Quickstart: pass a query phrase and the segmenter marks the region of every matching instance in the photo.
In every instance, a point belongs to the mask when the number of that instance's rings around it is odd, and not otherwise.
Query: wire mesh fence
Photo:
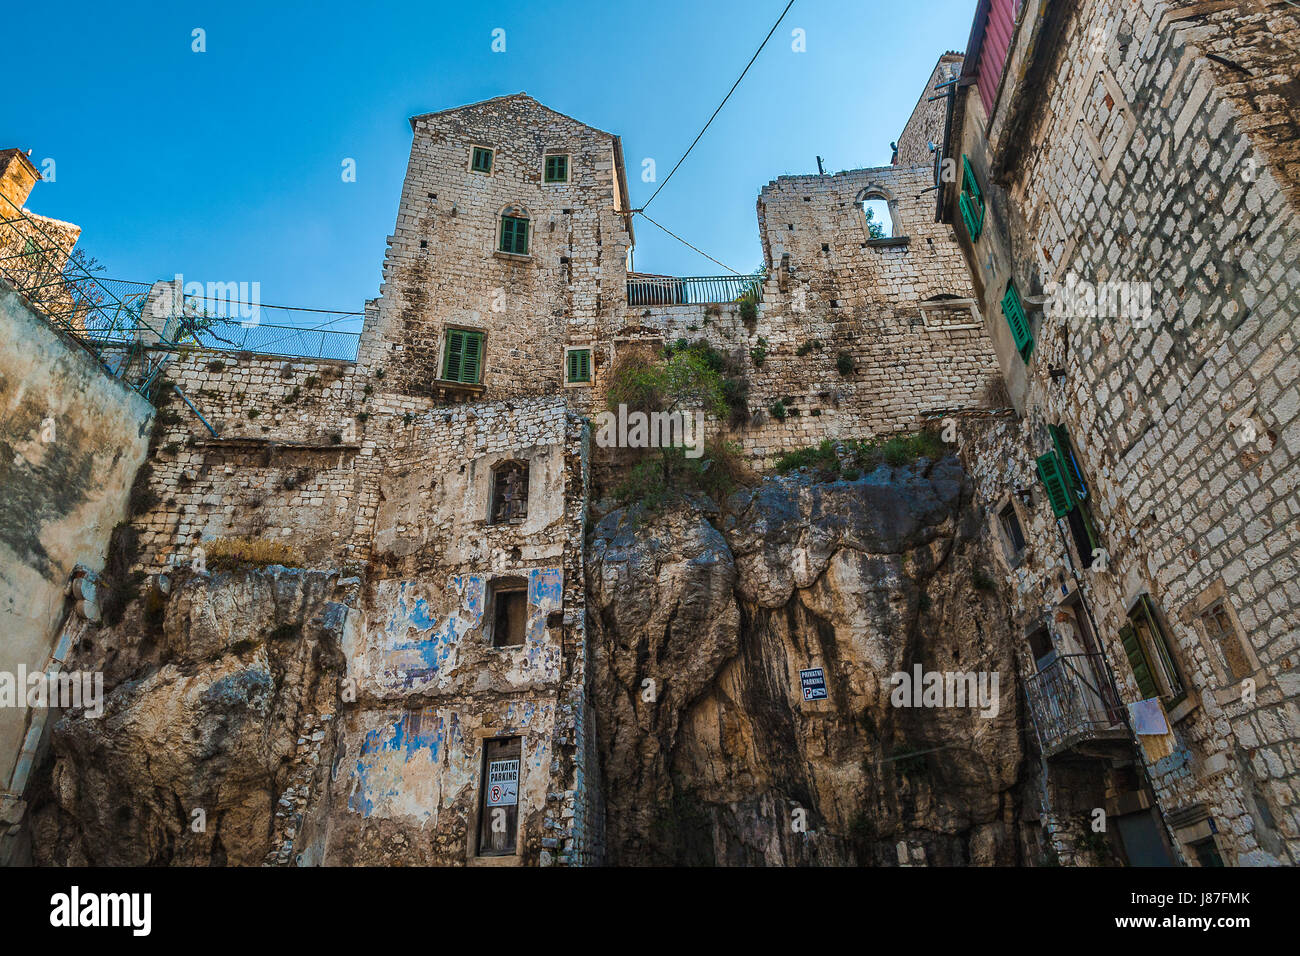
[[[6,197],[0,196],[0,280],[22,296],[29,305],[94,355],[104,368],[144,393],[169,359],[181,348],[186,347],[298,357],[356,360],[363,313],[265,305],[226,294],[235,284],[209,284],[204,291],[216,289],[223,294],[185,294],[179,283],[149,283],[98,277],[93,262],[73,251],[77,236],[76,227],[22,210]]]

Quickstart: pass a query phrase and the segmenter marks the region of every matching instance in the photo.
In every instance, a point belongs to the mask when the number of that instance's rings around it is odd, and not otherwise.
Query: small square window
[[[1023,532],[1013,505],[1009,502],[999,513],[999,518],[1008,543],[1011,547],[1013,557],[1018,555],[1024,550],[1026,543]]]
[[[490,642],[492,647],[509,647],[524,645],[528,614],[527,585],[523,578],[502,578],[489,582],[487,608],[490,625]]]
[[[591,383],[591,349],[569,349],[566,354],[566,382],[572,384]]]
[[[559,183],[568,182],[568,155],[550,155],[545,157],[544,178],[545,183]]]
[[[493,150],[481,147],[474,147],[472,154],[471,169],[476,172],[487,174],[491,173],[493,164],[494,154]]]
[[[1227,672],[1233,681],[1240,681],[1251,675],[1254,669],[1247,655],[1241,638],[1228,612],[1224,601],[1218,601],[1200,616],[1210,646],[1223,670]]]

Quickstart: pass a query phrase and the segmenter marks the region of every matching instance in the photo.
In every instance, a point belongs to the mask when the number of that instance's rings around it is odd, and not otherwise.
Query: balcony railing
[[[1051,756],[1082,742],[1129,737],[1116,692],[1112,684],[1102,654],[1062,654],[1027,680],[1026,688],[1031,714],[1045,756]]]
[[[627,294],[629,306],[697,305],[736,303],[748,298],[756,303],[761,300],[763,278],[762,274],[707,277],[675,277],[633,273],[627,273]]]

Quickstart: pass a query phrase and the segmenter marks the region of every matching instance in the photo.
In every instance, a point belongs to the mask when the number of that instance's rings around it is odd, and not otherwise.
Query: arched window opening
[[[885,199],[878,196],[863,201],[862,206],[869,238],[874,239],[892,238],[895,234],[894,225],[889,202]]]

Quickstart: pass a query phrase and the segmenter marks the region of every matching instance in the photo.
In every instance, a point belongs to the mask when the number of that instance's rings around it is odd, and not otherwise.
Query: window
[[[501,221],[501,227],[498,247],[501,252],[519,255],[528,255],[528,245],[529,219],[517,216],[503,215]]]
[[[972,241],[976,240],[981,235],[985,209],[984,199],[968,158],[964,154],[962,160],[963,172],[961,190],[959,198],[959,210],[966,229]]]
[[[1225,601],[1219,600],[1201,615],[1201,622],[1205,632],[1208,646],[1220,667],[1234,681],[1240,681],[1250,676],[1254,670],[1241,637],[1228,611]]]
[[[1166,637],[1158,622],[1154,606],[1149,597],[1144,593],[1134,605],[1128,616],[1128,623],[1120,629],[1120,638],[1143,700],[1159,696],[1167,709],[1174,707],[1186,697],[1186,691],[1177,669]]]
[[[1020,297],[1013,281],[1009,281],[1001,302],[1002,312],[1007,321],[1012,334],[1014,344],[1023,361],[1027,364],[1034,349],[1034,340],[1031,325],[1024,311]]]
[[[491,497],[489,524],[501,524],[521,521],[527,516],[529,483],[529,467],[527,462],[507,461],[496,465],[492,472]]]
[[[519,577],[506,577],[489,582],[486,606],[489,624],[489,639],[492,647],[515,647],[524,645],[528,610],[526,581]]]
[[[1009,501],[999,513],[999,519],[1008,543],[1012,550],[1012,557],[1019,556],[1024,549],[1026,544],[1022,529],[1013,505]]]
[[[568,164],[569,160],[568,155],[547,155],[544,161],[544,183],[561,183],[568,182],[569,176]]]
[[[1040,672],[1045,670],[1057,659],[1057,653],[1050,634],[1046,628],[1039,628],[1028,635],[1028,642],[1036,665],[1036,669]]]
[[[476,146],[472,151],[471,167],[472,171],[491,175],[494,156],[494,151],[490,149]]]
[[[888,201],[883,198],[875,197],[863,201],[862,206],[868,232],[869,239],[880,239],[889,238],[894,235],[894,226]]]
[[[456,329],[447,329],[442,378],[447,381],[473,385],[479,383],[483,349],[483,333],[475,331]]]
[[[483,761],[481,773],[478,856],[510,856],[516,854],[518,822],[518,798],[521,768],[521,737],[485,739],[483,743]]]
[[[584,383],[588,385],[591,381],[591,349],[569,349],[566,353],[566,382],[570,384]]]
[[[1037,462],[1039,476],[1047,492],[1055,518],[1066,517],[1080,566],[1084,568],[1091,567],[1100,543],[1087,503],[1089,491],[1065,427],[1058,425],[1049,425],[1048,430],[1053,442],[1054,450],[1038,457]]]

